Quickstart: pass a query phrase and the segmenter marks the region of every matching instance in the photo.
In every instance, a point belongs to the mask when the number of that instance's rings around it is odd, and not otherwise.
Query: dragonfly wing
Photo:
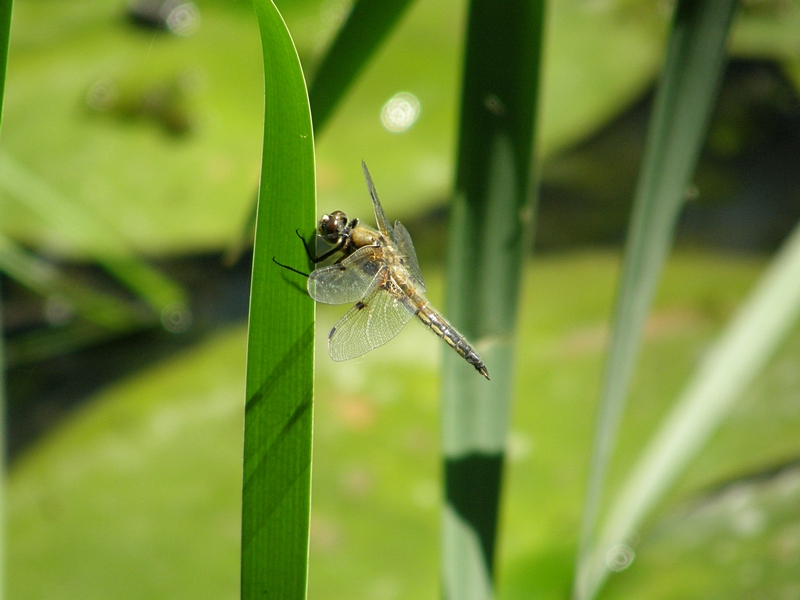
[[[339,263],[318,269],[312,272],[308,278],[307,287],[309,294],[315,301],[327,304],[345,304],[355,302],[366,295],[382,267],[382,263],[375,259],[376,248],[372,246],[364,246]]]
[[[331,331],[329,336],[328,347],[331,358],[336,361],[342,361],[360,356],[384,344],[397,335],[404,326],[415,315],[415,307],[399,289],[392,289],[393,281],[384,282],[384,273],[380,273],[380,280],[377,276],[372,288],[362,300],[358,302],[345,314]]]
[[[366,165],[362,160],[362,167],[369,191],[373,204],[376,220],[376,222],[380,232],[388,239],[392,239],[392,228],[383,210],[378,197],[375,187]]]
[[[394,227],[394,241],[400,254],[404,259],[404,264],[413,282],[416,286],[419,292],[425,292],[426,289],[417,258],[410,235],[405,227],[397,220]]]

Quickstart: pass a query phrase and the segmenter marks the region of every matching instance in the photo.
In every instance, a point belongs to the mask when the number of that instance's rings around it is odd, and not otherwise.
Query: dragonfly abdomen
[[[466,340],[449,322],[430,306],[427,302],[423,301],[416,313],[416,316],[437,335],[441,338],[461,356],[488,380],[489,379],[488,372],[482,360],[472,347]]]

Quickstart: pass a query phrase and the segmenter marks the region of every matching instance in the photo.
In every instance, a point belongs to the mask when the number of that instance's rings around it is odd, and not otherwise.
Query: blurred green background
[[[262,128],[260,42],[252,6],[244,0],[196,0],[169,29],[151,16],[153,3],[116,0],[17,0],[14,9],[0,160],[0,233],[13,244],[3,251],[3,306],[9,362],[8,596],[12,598],[232,598],[238,595],[242,421],[248,257],[226,268],[223,257],[238,242],[255,198]],[[597,394],[618,265],[654,81],[660,65],[669,17],[666,3],[561,1],[550,3],[540,138],[544,167],[535,252],[526,273],[518,339],[517,388],[501,523],[498,570],[501,599],[568,597]],[[650,322],[611,483],[618,481],[710,343],[753,284],[765,259],[800,217],[800,102],[800,9],[792,2],[748,4],[738,17],[731,45],[732,59],[673,257]],[[325,353],[325,335],[343,310],[320,306],[309,597],[384,600],[438,597],[440,466],[437,396],[440,340],[410,326],[395,341],[355,361],[333,364]],[[800,336],[795,332],[643,533],[631,567],[611,577],[604,598],[800,598]],[[419,1],[409,11],[317,139],[318,212],[337,210],[371,219],[359,162],[366,159],[389,217],[402,219],[414,238],[433,304],[442,306],[441,275],[447,200],[452,185],[465,3]],[[350,5],[340,0],[278,1],[309,78]],[[383,106],[401,91],[417,98],[420,115],[407,131],[390,132],[380,122]],[[274,223],[274,235],[290,236],[311,223]],[[98,302],[118,320],[91,323]]]

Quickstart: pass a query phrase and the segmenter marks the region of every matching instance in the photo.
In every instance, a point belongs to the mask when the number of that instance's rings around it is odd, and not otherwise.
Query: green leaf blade
[[[0,154],[0,187],[14,197],[24,206],[66,238],[73,247],[94,259],[109,273],[148,303],[158,315],[171,306],[186,305],[187,297],[181,287],[138,256],[122,239],[119,232],[74,200],[61,194],[35,173],[26,168],[6,152]]]
[[[15,241],[0,233],[0,270],[12,278],[45,297],[62,296],[75,311],[89,321],[113,331],[124,331],[149,322],[140,317],[134,309],[115,297],[95,291],[79,282],[70,280],[60,273],[58,269],[22,249]]]
[[[582,529],[574,594],[577,599],[594,598],[605,575],[604,550],[595,546],[594,538],[603,495],[603,489],[640,347],[644,325],[673,237],[676,224],[701,147],[723,71],[727,36],[737,3],[733,0],[718,2],[710,0],[702,2],[681,2],[677,4],[670,42],[651,120],[623,261],[623,272],[613,316],[614,324],[603,379]]]
[[[319,135],[347,90],[372,56],[393,29],[413,0],[358,0],[353,7],[347,19],[324,57],[310,86],[309,97],[313,112],[315,131]]]
[[[599,538],[598,548],[607,548],[631,538],[692,458],[701,450],[744,393],[800,317],[800,226],[797,226],[757,285],[697,368],[692,378],[643,451],[613,502]]]
[[[542,2],[488,2],[481,0],[470,4],[460,126],[456,192],[449,226],[447,314],[483,356],[492,381],[484,381],[451,349],[444,350],[442,395],[443,445],[447,481],[443,528],[443,597],[454,600],[494,598],[494,558],[498,508],[513,381],[514,336],[521,266],[531,227],[535,177],[533,145],[544,12]]]
[[[249,329],[246,392],[242,522],[242,598],[305,599],[307,581],[313,391],[314,307],[299,276],[278,267],[272,260],[274,256],[290,264],[305,265],[306,256],[293,231],[313,222],[315,211],[314,153],[311,119],[304,79],[297,54],[283,21],[272,1],[254,0],[261,32],[264,62],[265,94],[264,148],[254,250]]]
[[[10,33],[12,6],[12,0],[0,0],[0,123],[2,123],[2,116]],[[6,410],[6,391],[5,372],[6,368],[4,336],[0,336],[0,413],[0,443],[3,449],[0,454],[4,466],[6,462],[5,452],[6,444],[5,434],[6,426],[5,418]],[[6,564],[5,537],[6,532],[4,524],[0,522],[0,596],[4,596],[6,582],[4,573]],[[3,517],[3,522],[6,510],[5,503],[5,468],[0,470],[0,513]],[[0,309],[0,332],[3,332],[2,311]]]

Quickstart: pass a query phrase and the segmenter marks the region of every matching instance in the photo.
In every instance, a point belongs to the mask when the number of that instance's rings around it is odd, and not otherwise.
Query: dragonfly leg
[[[296,229],[295,232],[296,234],[303,244],[305,250],[309,260],[314,263],[314,257],[311,252],[304,237],[300,234],[299,229]]]
[[[332,249],[319,256],[314,257],[304,237],[300,234],[299,230],[296,230],[296,235],[300,238],[310,262],[316,264],[325,260],[337,253],[342,251],[348,241],[348,237],[342,237]]]
[[[308,278],[310,275],[287,265],[285,265],[277,261],[275,257],[273,255],[272,259],[274,263],[281,267],[298,274]]]

